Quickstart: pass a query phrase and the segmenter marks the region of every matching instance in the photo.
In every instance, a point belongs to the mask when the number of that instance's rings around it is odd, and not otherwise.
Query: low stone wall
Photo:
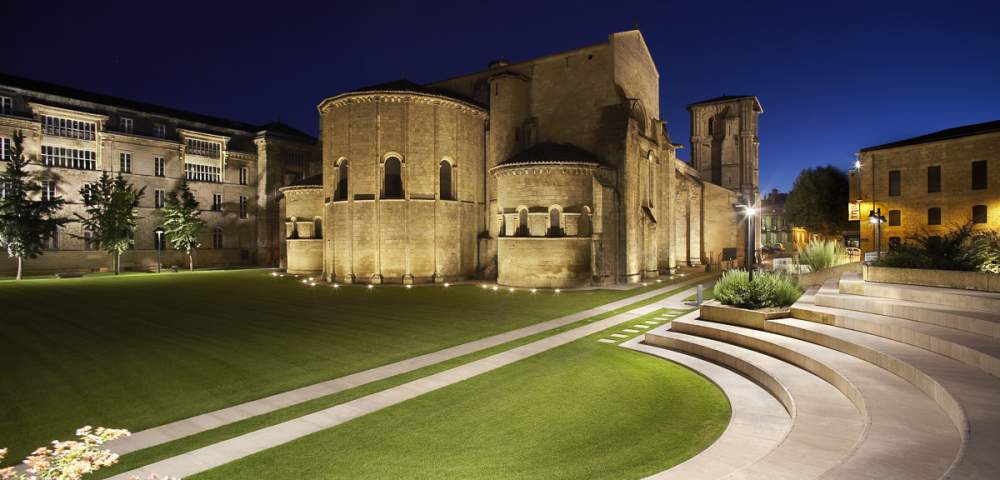
[[[892,283],[961,289],[1000,293],[1000,275],[996,274],[981,272],[917,269],[882,267],[865,265],[862,270],[864,280],[868,282],[883,283]]]
[[[785,318],[790,316],[790,308],[785,308],[779,309],[773,308],[757,310],[753,310],[734,307],[722,304],[716,300],[711,300],[701,305],[700,310],[700,319],[753,328],[763,328],[766,321],[772,319]]]
[[[314,274],[321,273],[323,269],[323,239],[287,239],[288,257],[287,272],[291,274]]]
[[[820,285],[829,280],[838,279],[844,274],[849,273],[861,273],[862,266],[861,262],[852,262],[839,265],[819,271],[795,275],[800,286],[804,288]]]
[[[103,251],[51,250],[34,259],[25,259],[24,266],[24,275],[41,275],[66,272],[95,272],[103,270],[108,271],[112,268],[111,256]],[[252,256],[245,257],[239,249],[199,249],[194,252],[195,267],[228,267],[253,265]],[[125,252],[121,257],[123,271],[155,271],[157,260],[156,250],[134,249]],[[168,248],[160,251],[160,261],[165,267],[176,266],[185,270],[188,266],[188,258],[184,252]],[[0,276],[14,275],[16,271],[16,261],[3,254],[0,258]]]

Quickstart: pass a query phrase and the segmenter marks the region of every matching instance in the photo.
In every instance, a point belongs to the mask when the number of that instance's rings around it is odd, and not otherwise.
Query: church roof
[[[599,165],[603,164],[599,157],[585,150],[570,144],[547,142],[543,142],[535,145],[512,156],[506,160],[502,161],[499,165],[515,164],[520,163],[542,163],[565,162],[587,163]]]
[[[401,79],[393,81],[377,84],[350,90],[346,93],[379,92],[409,92],[440,96],[451,98],[482,107],[483,105],[469,98],[446,89],[422,85],[407,79]]]
[[[690,104],[687,106],[689,110],[692,106],[726,102],[743,99],[753,99],[756,105],[758,111],[763,112],[762,106],[756,96],[748,95],[725,95],[716,97]]]
[[[289,125],[279,121],[275,121],[261,126],[259,127],[260,131],[257,133],[276,133],[280,135],[291,137],[313,143],[317,141],[316,137],[303,132]]]
[[[881,145],[863,148],[859,151],[865,152],[884,149],[939,141],[995,132],[1000,132],[1000,120],[955,127],[915,137]]]
[[[312,176],[304,178],[292,182],[286,187],[311,186],[322,186],[323,182],[322,174],[317,174]]]

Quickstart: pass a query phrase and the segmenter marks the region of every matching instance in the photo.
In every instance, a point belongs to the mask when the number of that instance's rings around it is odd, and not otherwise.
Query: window
[[[899,196],[901,191],[901,173],[899,170],[889,171],[889,196]]]
[[[556,208],[550,208],[549,213],[549,228],[546,236],[553,237],[558,237],[563,236],[563,232],[561,226],[561,211]]]
[[[51,236],[46,240],[45,248],[49,250],[59,250],[59,243],[60,229],[56,226],[55,229],[51,232]]]
[[[443,159],[440,163],[439,176],[440,198],[443,200],[454,200],[454,197],[452,183],[452,168],[451,163]]]
[[[941,209],[937,207],[933,208],[928,209],[927,214],[927,225],[941,225]]]
[[[212,243],[214,249],[223,249],[223,231],[221,227],[217,227],[213,230]]]
[[[244,219],[248,218],[248,200],[246,196],[239,196],[239,218]]]
[[[88,170],[96,170],[96,153],[93,151],[43,145],[41,148],[41,153],[42,163],[47,166],[52,166]]]
[[[57,194],[56,183],[55,181],[44,181],[43,184],[42,199],[46,201],[52,200],[56,198]]]
[[[517,236],[529,236],[530,232],[528,222],[528,209],[521,209],[518,214],[518,225],[515,234]]]
[[[711,136],[712,134],[713,136],[714,126],[714,116],[713,118],[709,118],[707,126],[707,134]]]
[[[898,210],[892,210],[888,212],[888,226],[901,226],[901,212]]]
[[[239,181],[240,185],[247,185],[248,183],[248,168],[244,167],[243,166],[240,170],[239,177]]]
[[[894,251],[898,250],[901,245],[901,238],[899,237],[891,237],[888,240],[889,251]]]
[[[4,96],[0,96],[0,114],[9,115],[13,113],[13,106],[11,97]]]
[[[96,250],[100,249],[99,242],[95,241],[94,234],[91,230],[83,230],[83,250]]]
[[[165,204],[165,191],[161,189],[156,189],[154,192],[154,207],[157,209],[163,208]]]
[[[12,144],[12,139],[4,137],[0,137],[0,160],[6,161],[11,160],[12,156],[11,148]]]
[[[166,132],[166,125],[160,124],[156,124],[155,127],[155,136],[159,138],[166,138],[167,133]]]
[[[66,137],[87,140],[94,140],[96,137],[96,123],[76,120],[52,116],[42,115],[42,123],[43,133],[47,135]]]
[[[217,193],[213,194],[213,196],[211,211],[222,211],[222,195]]]
[[[213,142],[196,139],[185,139],[186,147],[185,152],[192,155],[197,155],[214,158],[219,158],[221,153],[221,144],[217,142]]]
[[[401,163],[399,159],[395,157],[390,157],[385,160],[384,167],[384,177],[383,194],[382,198],[391,199],[398,199],[403,198],[403,187],[401,175]]]
[[[976,205],[972,207],[972,219],[973,223],[987,223],[988,219],[988,213],[986,205]]]
[[[334,201],[345,200],[348,198],[348,186],[349,172],[347,160],[341,160],[338,169],[338,181],[336,189],[334,193]]]
[[[927,168],[927,192],[930,193],[941,192],[941,166],[932,166]]]
[[[124,117],[120,117],[120,127],[122,132],[128,133],[132,133],[133,129],[134,123],[132,118]]]
[[[125,173],[132,173],[132,152],[120,152],[120,172]]]
[[[217,183],[221,183],[221,170],[219,167],[197,164],[185,163],[185,178],[189,180],[210,182]]]
[[[987,161],[985,160],[972,161],[972,190],[986,189],[988,184],[987,171]]]
[[[161,177],[165,176],[165,161],[164,157],[158,156],[154,156],[154,175]]]

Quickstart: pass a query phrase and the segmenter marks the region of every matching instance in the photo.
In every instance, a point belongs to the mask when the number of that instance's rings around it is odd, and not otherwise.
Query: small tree
[[[846,210],[849,200],[849,181],[847,175],[841,170],[829,165],[804,169],[796,179],[785,203],[784,214],[789,223],[796,226],[803,227],[812,232],[828,237],[833,237],[841,234],[850,227]]]
[[[163,211],[165,231],[168,240],[174,249],[186,251],[189,261],[189,269],[193,271],[193,251],[200,247],[199,235],[205,226],[205,222],[200,218],[201,212],[199,208],[199,204],[192,193],[186,181],[182,180],[178,187],[168,194]]]
[[[87,216],[76,214],[84,229],[92,233],[92,240],[112,256],[115,275],[121,272],[120,256],[133,245],[138,216],[138,206],[146,188],[137,189],[120,174],[113,178],[105,171],[97,182],[85,185],[80,190]]]
[[[56,232],[58,227],[67,223],[68,219],[54,216],[62,207],[65,201],[59,196],[47,197],[39,195],[42,187],[25,168],[30,162],[23,153],[23,133],[19,131],[14,134],[10,148],[11,156],[4,173],[0,174],[0,185],[5,193],[0,199],[0,244],[6,251],[8,256],[17,260],[17,280],[22,279],[24,258],[35,258],[43,253],[44,246]],[[40,197],[37,201],[31,197]]]

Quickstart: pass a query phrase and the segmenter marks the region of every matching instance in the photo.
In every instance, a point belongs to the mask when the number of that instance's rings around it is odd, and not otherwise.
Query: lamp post
[[[753,278],[753,270],[754,266],[753,257],[755,253],[754,250],[754,240],[753,236],[754,226],[754,218],[757,212],[757,210],[751,205],[745,205],[744,208],[747,219],[746,250],[745,254],[746,266],[748,273],[748,279],[752,284]]]
[[[876,210],[871,210],[868,217],[870,222],[875,230],[875,238],[877,258],[881,258],[881,251],[880,230],[881,224],[885,222],[885,217],[881,215],[881,208],[874,209]]]
[[[157,257],[157,273],[159,274],[161,271],[161,255],[162,237],[165,231],[162,227],[157,227],[154,231],[156,235],[157,241],[156,245]]]

